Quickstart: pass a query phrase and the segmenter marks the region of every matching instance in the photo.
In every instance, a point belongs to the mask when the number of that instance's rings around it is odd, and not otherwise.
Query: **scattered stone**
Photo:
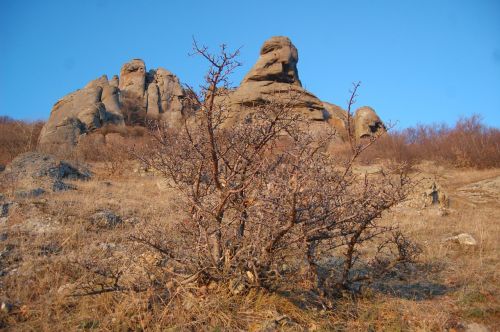
[[[12,311],[13,307],[13,305],[11,303],[3,301],[0,306],[0,310],[5,313],[10,313]]]
[[[482,324],[476,323],[470,323],[466,325],[466,327],[465,332],[489,332],[490,330],[488,327]]]
[[[444,240],[446,242],[451,242],[459,244],[463,246],[475,246],[477,245],[477,241],[470,234],[466,233],[462,233],[455,236],[449,237]]]
[[[234,295],[236,295],[240,294],[245,290],[246,286],[244,281],[243,278],[234,278],[230,280],[229,284],[229,288],[230,292]]]
[[[286,315],[280,315],[264,322],[259,330],[261,332],[269,332],[280,331],[284,329],[290,328],[294,326],[297,326],[298,324],[294,322],[291,318]]]
[[[40,255],[44,256],[48,256],[59,253],[62,249],[58,244],[52,243],[48,243],[50,244],[41,245],[39,249],[40,251]]]
[[[68,295],[70,294],[74,291],[75,287],[76,286],[70,283],[69,283],[61,285],[57,290],[57,294],[58,293],[62,295]]]
[[[56,180],[53,184],[52,189],[55,192],[70,190],[74,190],[77,188],[73,185],[64,183],[64,182],[60,180]]]
[[[99,227],[107,228],[111,228],[115,227],[123,222],[121,217],[117,215],[112,211],[108,209],[98,211],[91,216],[91,220],[93,224]]]
[[[423,207],[436,206],[440,207],[445,208],[449,207],[449,198],[447,194],[443,190],[440,185],[433,181],[432,181],[425,190],[422,194]]]
[[[0,206],[0,217],[6,217],[10,214],[9,213],[16,204],[12,202],[7,202],[5,203],[1,203]]]
[[[46,192],[43,188],[37,188],[33,189],[24,191],[16,191],[14,194],[16,198],[33,198],[38,197],[42,195]]]

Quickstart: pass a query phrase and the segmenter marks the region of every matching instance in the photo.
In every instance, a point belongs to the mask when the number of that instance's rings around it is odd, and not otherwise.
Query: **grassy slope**
[[[177,218],[175,197],[161,186],[155,176],[141,176],[131,171],[119,176],[108,176],[105,168],[95,164],[95,179],[85,183],[76,183],[79,190],[53,194],[20,202],[8,219],[0,224],[0,250],[2,254],[1,269],[8,272],[0,277],[0,298],[14,305],[12,311],[0,313],[0,322],[14,330],[70,330],[96,327],[100,329],[133,328],[160,329],[159,325],[174,317],[179,322],[178,329],[188,329],[190,316],[208,315],[214,325],[246,329],[258,329],[263,321],[283,313],[302,326],[313,329],[361,330],[398,330],[439,331],[460,328],[460,323],[476,322],[487,325],[495,332],[495,326],[500,326],[499,254],[500,214],[499,169],[478,171],[445,169],[430,165],[422,166],[421,171],[424,175],[436,178],[451,198],[449,213],[443,217],[434,207],[423,209],[403,207],[385,217],[388,222],[399,222],[424,248],[421,263],[412,275],[402,280],[388,280],[379,287],[379,291],[368,291],[355,303],[350,299],[339,300],[335,312],[327,313],[311,309],[301,309],[287,297],[253,292],[244,298],[236,298],[223,294],[216,294],[213,299],[199,298],[189,310],[179,309],[175,312],[166,312],[160,308],[148,308],[145,295],[125,295],[105,294],[93,297],[76,298],[68,297],[64,290],[68,280],[65,264],[69,258],[90,247],[106,243],[126,246],[125,236],[136,220],[168,221]],[[102,229],[92,224],[88,216],[102,208],[112,209],[126,221],[122,226],[111,229]],[[478,241],[477,247],[470,249],[443,243],[444,238],[460,232],[471,233]],[[487,179],[497,180],[496,185],[482,182],[480,186],[466,186]]]

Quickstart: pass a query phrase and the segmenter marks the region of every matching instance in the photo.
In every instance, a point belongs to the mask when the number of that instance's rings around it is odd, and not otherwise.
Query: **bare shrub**
[[[108,175],[121,175],[128,166],[127,162],[135,158],[128,152],[133,146],[137,149],[144,145],[147,140],[148,133],[146,128],[141,126],[125,126],[107,125],[85,136],[80,139],[72,157],[79,160],[90,162],[98,162],[102,164],[107,171]]]
[[[285,91],[275,95],[269,103],[246,109],[237,114],[230,112],[227,103],[228,77],[239,64],[236,60],[239,51],[229,53],[223,44],[219,55],[211,55],[207,49],[194,43],[194,51],[208,61],[210,66],[204,85],[199,93],[190,90],[191,101],[200,110],[193,118],[187,119],[180,130],[157,123],[152,130],[152,141],[148,150],[135,154],[143,163],[161,173],[171,188],[178,193],[182,208],[172,225],[144,224],[129,238],[142,248],[136,252],[150,251],[152,255],[159,255],[161,263],[148,272],[154,274],[156,282],[145,288],[168,284],[167,298],[173,289],[207,287],[212,284],[224,285],[235,295],[253,288],[275,289],[281,282],[301,284],[308,280],[309,287],[324,299],[352,290],[352,284],[368,280],[401,263],[412,260],[418,250],[410,241],[401,241],[396,225],[380,225],[382,213],[406,198],[411,180],[399,169],[372,175],[357,176],[351,168],[362,152],[375,142],[377,137],[358,143],[352,140],[351,155],[347,162],[340,162],[332,155],[324,152],[334,132],[313,136],[308,129],[308,121],[291,106],[300,95]],[[363,247],[368,241],[381,241],[384,254],[384,264],[374,255],[363,254]],[[110,284],[102,289],[106,291],[132,291],[142,288],[120,283],[120,279],[106,276]],[[231,127],[226,126],[228,119],[234,116],[240,117]],[[358,83],[354,88],[350,104],[354,102]],[[368,268],[376,265],[382,269]]]
[[[2,116],[0,119],[0,165],[4,165],[10,162],[18,155],[22,153],[35,150],[40,132],[44,124],[42,121],[29,122],[18,120],[14,120],[8,117]]]
[[[451,166],[460,167],[491,168],[500,167],[500,130],[485,125],[479,115],[473,115],[467,118],[460,118],[452,128],[444,124],[420,125],[398,131],[392,131],[380,140],[377,145],[361,158],[366,162],[379,158],[393,160],[401,162],[413,163],[424,160],[429,160],[447,164]]]
[[[125,123],[128,126],[144,125],[146,117],[146,108],[142,99],[139,97],[126,91],[122,91],[120,97],[120,109],[123,115]]]

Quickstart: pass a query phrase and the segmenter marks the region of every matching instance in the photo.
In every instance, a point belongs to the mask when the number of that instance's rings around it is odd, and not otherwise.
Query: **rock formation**
[[[328,114],[325,109],[322,102],[315,96],[303,88],[297,71],[298,53],[296,48],[292,43],[288,37],[273,37],[265,41],[260,51],[260,56],[257,62],[247,74],[235,92],[231,96],[232,104],[249,107],[268,102],[277,95],[285,101],[290,103],[298,112],[301,112],[313,120],[323,121],[328,119]]]
[[[49,119],[41,131],[39,143],[43,148],[64,148],[75,145],[81,135],[98,128],[107,123],[122,125],[124,124],[123,117],[119,109],[117,88],[110,85],[106,76],[105,76],[90,82],[82,89],[74,92],[64,97],[55,104],[51,112]]]
[[[109,82],[105,75],[88,83],[84,88],[69,94],[61,99],[54,105],[49,118],[40,135],[39,144],[43,150],[67,149],[76,145],[80,137],[107,124],[122,126],[126,124],[143,123],[145,117],[175,123],[181,119],[185,107],[184,103],[185,93],[177,77],[170,72],[162,68],[147,72],[144,60],[134,59],[123,65],[120,72],[120,78],[115,75]]]
[[[232,103],[236,110],[268,102],[277,96],[287,103],[291,104],[293,108],[315,122],[321,122],[326,123],[335,128],[340,139],[345,139],[347,134],[347,111],[336,105],[319,100],[316,96],[302,87],[297,68],[298,58],[298,51],[288,37],[276,36],[265,41],[260,51],[260,55],[256,63],[242,80],[241,84],[231,96]],[[380,130],[385,130],[383,123],[371,107],[362,107],[356,111],[352,121],[356,138],[371,136]],[[319,132],[325,128],[318,123],[314,123],[312,129]]]
[[[108,124],[122,126],[128,124],[141,124],[146,119],[162,120],[173,126],[177,125],[184,116],[189,113],[186,94],[178,78],[166,69],[160,68],[147,71],[144,61],[140,59],[134,59],[122,66],[119,77],[115,75],[109,82],[106,75],[90,82],[82,89],[65,96],[54,105],[49,119],[41,132],[39,143],[42,148],[75,146],[81,136]],[[346,128],[347,112],[340,107],[320,100],[314,95],[302,87],[297,67],[299,57],[297,49],[288,37],[276,36],[265,41],[260,51],[260,55],[256,63],[243,79],[240,86],[234,91],[230,93],[227,102],[231,110],[240,115],[244,114],[244,109],[277,100],[285,102],[311,120],[311,130],[319,133],[331,126],[335,128],[340,139],[345,138],[347,133]],[[383,123],[371,107],[363,107],[357,110],[352,120],[355,135],[359,138],[370,136],[380,130],[385,130]],[[231,121],[238,121],[239,116],[234,116]]]
[[[355,114],[353,119],[355,128],[354,132],[357,138],[369,137],[382,130],[385,131],[386,129],[383,123],[372,107],[364,106],[356,110]]]

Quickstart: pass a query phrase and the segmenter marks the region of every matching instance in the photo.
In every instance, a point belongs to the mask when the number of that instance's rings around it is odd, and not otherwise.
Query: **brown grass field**
[[[81,277],[72,266],[74,262],[83,257],[97,266],[107,259],[110,266],[117,262],[139,269],[134,273],[144,275],[149,265],[157,264],[157,257],[140,252],[127,238],[133,232],[153,224],[166,233],[170,224],[183,218],[178,212],[180,201],[156,173],[143,171],[136,161],[127,159],[117,153],[112,161],[87,161],[94,174],[88,182],[74,181],[77,190],[50,193],[34,198],[13,198],[17,189],[12,183],[2,182],[0,190],[5,201],[16,201],[7,217],[0,219],[0,300],[3,304],[0,314],[0,329],[12,331],[62,331],[85,330],[112,331],[240,331],[496,331],[500,331],[500,166],[472,167],[439,161],[414,161],[410,175],[417,179],[424,179],[409,200],[383,215],[383,223],[399,225],[424,249],[417,262],[406,274],[391,274],[360,291],[357,297],[346,296],[335,301],[333,310],[324,310],[309,301],[307,296],[294,289],[283,289],[273,292],[254,289],[244,295],[235,295],[216,285],[212,288],[199,290],[196,297],[184,297],[181,304],[150,302],[152,290],[141,292],[106,292],[81,297],[74,292],[75,282]],[[421,195],[431,182],[436,182],[449,199],[449,206],[422,206]],[[478,242],[473,246],[464,246],[443,240],[460,233],[470,233]],[[100,221],[95,214],[107,210],[120,217],[121,222],[115,225]],[[369,166],[359,165],[356,172],[376,172],[381,160]],[[362,250],[373,250],[368,246]]]

